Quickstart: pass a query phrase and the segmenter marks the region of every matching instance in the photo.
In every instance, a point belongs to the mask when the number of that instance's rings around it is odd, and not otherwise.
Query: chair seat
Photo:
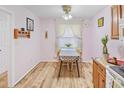
[[[74,62],[78,60],[79,60],[79,56],[60,56],[60,60],[64,62]]]

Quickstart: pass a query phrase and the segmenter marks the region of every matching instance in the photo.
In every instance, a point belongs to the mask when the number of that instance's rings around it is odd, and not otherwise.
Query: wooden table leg
[[[71,62],[71,72],[73,69],[73,62]]]
[[[70,70],[70,66],[69,62],[67,62],[67,66],[68,70]]]
[[[69,69],[71,73],[71,62],[69,62]]]
[[[78,75],[79,78],[80,76],[79,70],[78,61],[76,61],[76,62],[77,69]]]
[[[62,62],[61,60],[60,65],[58,77],[60,77],[61,70],[62,66]]]

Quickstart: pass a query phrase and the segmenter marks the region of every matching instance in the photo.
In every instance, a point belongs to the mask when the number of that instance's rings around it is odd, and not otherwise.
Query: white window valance
[[[79,37],[80,39],[81,35],[81,25],[79,24],[59,24],[56,29],[56,33],[57,37]]]
[[[81,24],[77,24],[71,23],[73,24],[57,24],[56,29],[56,46],[57,50],[59,48],[65,48],[66,46],[64,45],[69,44],[71,44],[71,48],[76,48],[81,49]]]

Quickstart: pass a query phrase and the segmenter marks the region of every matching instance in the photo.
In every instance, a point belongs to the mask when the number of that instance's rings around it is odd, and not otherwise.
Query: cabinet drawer
[[[106,72],[106,71],[105,67],[100,64],[98,64],[98,70],[101,74],[105,76]]]

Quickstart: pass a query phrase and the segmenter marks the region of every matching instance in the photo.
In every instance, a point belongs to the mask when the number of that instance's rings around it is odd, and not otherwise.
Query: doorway
[[[4,9],[0,8],[0,88],[2,88],[12,86],[13,76],[14,75],[12,69],[13,65],[12,67],[13,63],[13,45],[15,45],[11,42],[13,42],[12,27],[13,27],[12,24],[12,16],[9,12]]]

